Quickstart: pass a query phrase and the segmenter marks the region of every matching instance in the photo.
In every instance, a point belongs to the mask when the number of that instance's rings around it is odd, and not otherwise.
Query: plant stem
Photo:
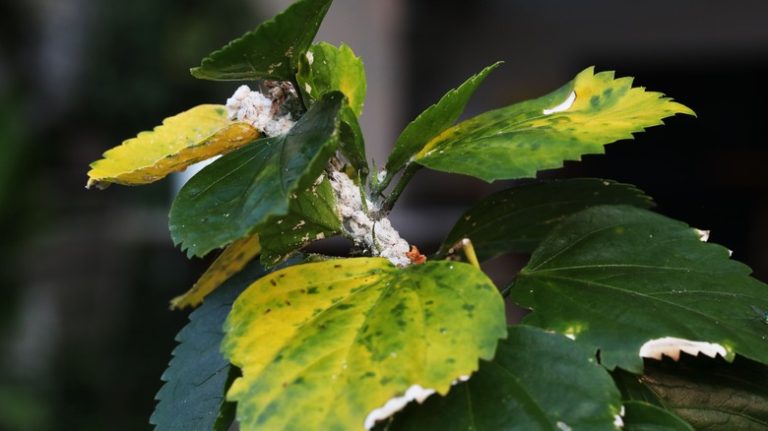
[[[391,193],[387,196],[382,205],[381,212],[383,214],[389,213],[402,192],[415,174],[421,167],[420,165],[410,164],[406,169],[393,189]]]
[[[480,265],[475,252],[474,248],[470,239],[466,238],[462,240],[462,248],[465,255],[469,263],[473,265],[475,268],[480,269]]]

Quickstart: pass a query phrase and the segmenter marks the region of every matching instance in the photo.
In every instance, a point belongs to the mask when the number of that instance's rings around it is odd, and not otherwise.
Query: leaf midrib
[[[565,280],[590,287],[596,286],[620,292],[632,296],[637,296],[650,301],[651,302],[656,301],[672,307],[673,308],[678,308],[691,313],[702,317],[709,322],[716,319],[705,313],[688,307],[683,305],[668,301],[636,291],[623,289],[609,284],[592,281],[587,281],[570,277],[547,275],[541,277]],[[733,333],[737,333],[738,332],[726,325],[717,325],[721,328]],[[741,339],[738,336],[734,339]]]

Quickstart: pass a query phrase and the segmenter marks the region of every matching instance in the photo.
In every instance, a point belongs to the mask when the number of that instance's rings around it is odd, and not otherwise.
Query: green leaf
[[[368,163],[365,150],[365,145],[362,131],[357,118],[352,110],[349,106],[344,106],[341,111],[340,142],[340,148],[343,153],[360,176],[366,177],[368,173]]]
[[[130,185],[148,184],[163,178],[173,172],[182,170],[190,165],[223,153],[229,152],[251,142],[259,136],[258,131],[249,124],[229,121],[225,105],[200,105],[177,115],[165,119],[162,125],[157,127],[152,131],[145,131],[104,153],[104,158],[92,163],[88,176],[87,188],[95,187],[103,189],[111,183]]]
[[[253,262],[206,298],[202,306],[190,314],[190,321],[179,333],[176,338],[179,343],[173,353],[173,357],[162,379],[165,383],[156,396],[158,403],[150,421],[157,431],[177,431],[212,430],[217,420],[221,425],[219,429],[226,430],[233,419],[233,414],[221,416],[221,412],[225,402],[225,392],[231,381],[230,377],[231,367],[229,363],[220,352],[219,347],[224,335],[222,327],[236,297],[251,283],[265,273],[257,263]]]
[[[567,334],[600,350],[603,365],[610,369],[617,366],[638,373],[642,368],[642,357],[658,357],[661,352],[675,357],[681,351],[692,352],[702,351],[712,356],[719,354],[731,361],[736,353],[768,364],[768,349],[765,342],[768,327],[751,307],[768,308],[768,290],[765,284],[749,276],[751,270],[743,264],[730,260],[728,249],[700,241],[701,233],[682,223],[642,209],[625,206],[598,206],[579,212],[560,223],[540,245],[513,285],[511,295],[515,303],[534,310],[524,321],[543,328]]]
[[[259,229],[263,250],[261,256],[262,265],[273,266],[285,259],[294,251],[314,241],[339,233],[341,227],[335,206],[335,198],[330,184],[324,175],[320,184],[314,184],[300,193],[295,199],[291,199],[289,206],[289,214]]]
[[[174,201],[170,213],[170,231],[175,244],[179,244],[191,255],[202,256],[212,250],[249,235],[274,219],[288,214],[291,196],[310,186],[321,174],[338,143],[339,111],[345,97],[339,92],[330,93],[312,107],[294,126],[288,134],[259,140],[212,163],[191,179],[182,189]]]
[[[305,100],[319,100],[326,92],[341,91],[347,98],[348,103],[354,113],[358,117],[362,114],[366,92],[366,77],[362,60],[356,56],[348,45],[342,44],[338,48],[325,42],[321,42],[310,47],[299,62],[299,68],[296,78]]]
[[[252,31],[233,41],[203,59],[200,66],[191,69],[192,75],[199,79],[218,80],[248,80],[271,79],[293,81],[297,68],[298,60],[306,51],[312,42],[323,19],[333,0],[299,0],[271,20],[265,21]]]
[[[458,87],[449,91],[435,104],[429,107],[410,123],[406,127],[396,141],[395,146],[387,161],[386,168],[388,173],[393,174],[409,163],[412,157],[421,150],[431,140],[454,124],[462,113],[471,96],[491,71],[497,68],[503,62],[498,62],[487,67],[477,74],[471,77]]]
[[[480,370],[465,383],[458,385],[445,397],[432,397],[422,405],[412,405],[396,416],[394,421],[387,429],[393,431],[451,431],[455,430],[496,431],[516,429],[523,430],[616,430],[614,423],[620,411],[620,395],[607,372],[597,364],[593,352],[560,335],[525,326],[513,326],[508,329],[508,338],[500,342],[493,362],[481,362]]]
[[[377,416],[373,412],[394,398],[420,391],[416,384],[445,395],[454,380],[477,370],[479,358],[490,359],[495,351],[498,339],[506,335],[504,304],[495,286],[482,272],[469,265],[457,262],[435,261],[398,269],[381,257],[332,260],[295,266],[274,273],[252,284],[237,300],[225,326],[226,336],[221,348],[232,362],[243,370],[243,376],[234,382],[226,397],[238,403],[237,416],[242,430],[356,430]]]
[[[174,298],[171,302],[171,309],[178,309],[189,306],[194,307],[200,304],[206,296],[212,292],[234,274],[238,272],[249,262],[261,252],[261,248],[258,234],[253,234],[237,241],[226,247],[192,287],[185,293]]]
[[[755,430],[768,430],[768,367],[738,356],[733,363],[728,363],[720,358],[695,357],[683,355],[678,362],[667,359],[663,361],[646,361],[646,366],[640,381],[664,403],[665,407],[675,412],[697,429],[704,429],[716,431]]]
[[[642,383],[642,376],[623,370],[619,367],[610,372],[617,386],[622,394],[622,399],[626,401],[637,401],[661,407],[665,407],[662,402],[655,393]]]
[[[588,68],[577,75],[573,81],[549,95],[485,113],[458,124],[430,140],[412,159],[418,163],[436,170],[469,175],[488,181],[529,177],[534,177],[537,171],[561,167],[565,160],[579,160],[583,154],[603,154],[605,145],[619,140],[632,138],[632,134],[648,127],[663,124],[662,119],[678,113],[695,115],[690,109],[656,92],[648,92],[642,87],[632,87],[632,77],[614,79],[614,72],[594,73],[594,68]]]
[[[669,411],[654,405],[638,401],[624,402],[625,413],[623,418],[625,431],[693,431],[693,428],[683,420]]]
[[[298,72],[296,78],[304,99],[313,103],[327,93],[333,91],[341,91],[347,98],[347,104],[342,110],[341,138],[340,145],[341,149],[352,165],[365,176],[368,170],[363,137],[359,124],[358,118],[362,113],[366,92],[366,79],[364,67],[361,59],[355,55],[349,46],[343,44],[338,48],[325,42],[321,42],[310,47],[306,54],[300,59]]]
[[[567,179],[532,183],[515,187],[490,195],[465,212],[448,235],[438,253],[445,255],[453,245],[465,237],[471,239],[480,260],[486,260],[505,253],[514,252],[531,253],[549,232],[565,217],[589,207],[604,204],[623,204],[646,208],[653,206],[652,199],[633,186],[608,180],[594,179]]]

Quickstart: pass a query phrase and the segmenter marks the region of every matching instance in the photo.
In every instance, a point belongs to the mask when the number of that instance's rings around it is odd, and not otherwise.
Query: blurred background
[[[167,300],[189,288],[209,260],[188,260],[172,246],[167,229],[167,213],[173,193],[171,180],[136,189],[114,186],[102,192],[84,190],[87,166],[109,148],[170,116],[199,103],[223,103],[238,84],[196,81],[186,71],[208,53],[289,5],[289,0],[250,0],[188,1],[11,0],[0,3],[0,357],[0,430],[147,430],[155,392],[174,345],[173,337],[186,321],[186,312],[169,312]],[[347,43],[365,59],[369,89],[363,124],[372,157],[380,166],[402,127],[442,94],[485,66],[501,59],[507,63],[488,78],[470,103],[466,116],[546,93],[561,86],[588,65],[635,77],[638,84],[667,93],[697,111],[698,118],[673,118],[669,124],[608,147],[606,156],[591,156],[541,177],[597,176],[635,184],[656,198],[660,212],[712,231],[711,239],[735,251],[733,257],[750,265],[759,279],[768,281],[768,148],[764,132],[768,91],[768,3],[763,0],[618,2],[606,0],[491,0],[480,2],[436,0],[336,0],[317,39]],[[432,252],[460,214],[475,200],[510,183],[485,184],[480,181],[421,170],[392,216],[395,226],[424,252]],[[499,284],[505,283],[523,261],[514,255],[487,264]]]

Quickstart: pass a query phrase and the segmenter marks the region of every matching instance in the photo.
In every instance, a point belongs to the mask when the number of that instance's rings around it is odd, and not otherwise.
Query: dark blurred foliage
[[[173,338],[185,321],[186,312],[169,312],[167,300],[188,288],[204,267],[203,262],[190,262],[171,245],[165,225],[170,193],[168,182],[137,189],[113,187],[102,193],[84,190],[86,165],[114,145],[142,130],[151,129],[158,120],[200,103],[223,100],[232,86],[196,81],[185,71],[199,62],[201,56],[258,23],[255,11],[240,0],[202,1],[155,1],[105,2],[80,0],[63,2],[1,2],[0,7],[0,233],[0,280],[3,296],[0,306],[0,430],[149,430],[147,420],[154,404],[153,398],[174,343]]]
[[[112,187],[102,192],[84,190],[86,166],[108,148],[195,104],[224,101],[236,84],[196,81],[186,72],[200,57],[258,23],[261,0],[179,1],[15,0],[0,2],[0,262],[0,430],[149,430],[148,420],[161,375],[187,313],[168,311],[167,301],[190,286],[207,261],[189,261],[171,244],[165,223],[171,194],[168,180],[140,188]],[[768,280],[768,177],[768,152],[762,130],[767,89],[762,84],[768,68],[768,4],[763,0],[736,0],[729,2],[647,0],[642,3],[607,0],[564,1],[491,0],[482,2],[435,0],[364,0],[402,5],[405,34],[399,40],[406,82],[388,91],[403,91],[400,127],[468,76],[498,59],[508,62],[488,79],[470,103],[467,115],[550,92],[589,64],[637,77],[638,84],[667,93],[696,110],[700,118],[676,118],[629,141],[608,146],[606,156],[593,156],[541,176],[598,176],[634,183],[655,197],[661,212],[712,232],[711,240],[735,250],[734,257],[751,265],[760,279]],[[422,170],[393,215],[396,226],[426,252],[432,252],[460,213],[476,199],[511,183],[486,184],[481,181]],[[492,261],[487,268],[502,285],[525,260],[521,256]]]

